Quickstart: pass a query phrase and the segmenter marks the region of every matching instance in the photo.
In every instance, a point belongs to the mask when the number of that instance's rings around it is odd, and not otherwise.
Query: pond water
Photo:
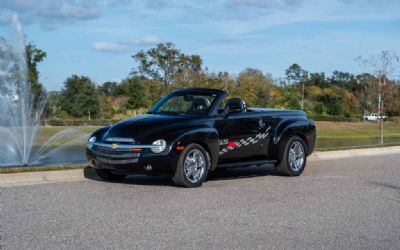
[[[47,165],[78,164],[86,163],[87,162],[86,157],[86,148],[85,144],[81,144],[83,145],[76,145],[70,146],[59,151],[55,150],[50,155],[49,153],[46,157],[41,159],[39,164],[37,165]],[[33,153],[36,150],[41,149],[33,147]],[[35,165],[37,164],[32,164]]]

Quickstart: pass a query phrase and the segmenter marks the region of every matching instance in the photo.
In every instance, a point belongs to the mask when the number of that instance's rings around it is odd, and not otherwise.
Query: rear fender
[[[307,146],[307,154],[311,154],[313,150],[315,145],[316,135],[316,130],[314,122],[311,120],[307,120],[301,119],[303,120],[286,120],[282,122],[278,125],[274,131],[272,142],[273,146],[272,147],[269,155],[278,160],[280,160],[276,158],[280,155],[280,145],[286,141],[290,138],[294,136],[298,136],[302,138],[305,142]]]

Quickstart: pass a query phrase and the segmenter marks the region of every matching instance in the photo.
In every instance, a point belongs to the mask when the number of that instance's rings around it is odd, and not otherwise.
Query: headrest
[[[203,97],[199,97],[195,99],[194,99],[191,105],[190,110],[195,111],[193,110],[198,110],[199,108],[199,106],[203,106],[202,110],[206,109],[210,107],[210,102],[207,98]]]
[[[237,109],[241,112],[245,112],[247,109],[245,102],[240,98],[232,98],[228,100],[225,106],[225,110],[232,109]]]

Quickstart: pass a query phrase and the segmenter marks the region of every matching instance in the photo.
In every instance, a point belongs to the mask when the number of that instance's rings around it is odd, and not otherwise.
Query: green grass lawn
[[[331,149],[357,146],[374,145],[378,144],[379,140],[379,123],[349,122],[316,122],[317,128],[317,139],[318,137],[317,149]],[[72,129],[70,133],[60,139],[53,142],[52,145],[56,146],[66,142],[71,138],[75,138],[79,136],[88,136],[90,133],[99,128],[95,126],[84,126],[80,127],[41,127],[38,132],[37,139],[36,137],[35,146],[43,145],[49,138],[57,133],[66,129]],[[400,124],[387,122],[384,127],[384,135],[387,144],[400,144]],[[80,144],[83,140],[77,140],[74,144]]]
[[[342,149],[366,147],[376,146],[380,146],[380,138],[379,123],[370,123],[358,122],[354,123],[346,122],[317,122],[317,141],[316,150],[329,150]],[[387,122],[384,126],[384,145],[400,145],[400,124]]]
[[[77,139],[73,144],[81,144],[85,136],[89,136],[92,132],[99,128],[100,127],[92,126],[69,127],[61,126],[50,126],[46,127],[40,127],[37,134],[35,141],[35,146],[39,146],[42,145],[53,136],[60,132],[67,130],[71,130],[65,134],[66,135],[60,137],[59,139],[55,140],[51,143],[52,146],[56,146],[70,141],[72,139]]]
[[[353,139],[362,138],[379,137],[379,123],[365,122],[367,123],[361,122],[316,122],[317,126],[317,130],[318,138],[325,138],[329,139],[334,138],[355,138]],[[384,124],[384,136],[387,138],[400,138],[400,123],[390,123],[388,122]]]

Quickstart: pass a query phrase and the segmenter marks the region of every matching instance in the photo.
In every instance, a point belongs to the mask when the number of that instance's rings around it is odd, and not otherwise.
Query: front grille
[[[96,150],[101,151],[107,153],[124,152],[131,152],[131,148],[124,147],[120,147],[116,149],[109,148],[112,146],[102,146],[96,145],[95,148]]]
[[[135,142],[136,141],[132,138],[116,137],[109,137],[105,139],[106,142],[119,143],[127,143],[134,144]]]

